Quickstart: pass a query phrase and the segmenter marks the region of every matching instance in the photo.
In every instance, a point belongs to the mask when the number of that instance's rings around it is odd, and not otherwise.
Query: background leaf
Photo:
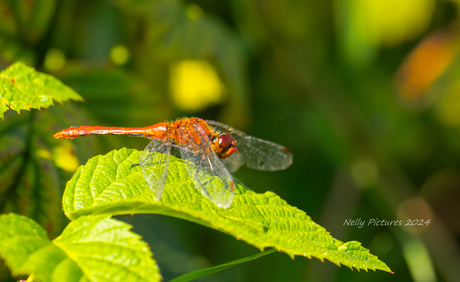
[[[0,213],[12,212],[25,215],[37,221],[48,233],[51,238],[57,236],[67,222],[61,211],[62,186],[65,180],[70,175],[58,170],[53,160],[51,145],[54,141],[47,130],[50,121],[57,117],[49,113],[43,114],[36,118],[34,114],[28,112],[22,115],[12,113],[8,118],[12,123],[0,123],[0,146],[3,150],[0,154]]]
[[[132,227],[119,221],[111,219],[106,216],[97,216],[95,217],[86,217],[80,218],[70,223],[63,232],[53,243],[60,248],[80,267],[87,278],[91,280],[98,280],[115,281],[123,279],[127,281],[160,281],[161,279],[157,265],[152,259],[152,255],[147,244],[141,240],[140,236],[128,231]]]
[[[315,223],[302,211],[289,205],[271,191],[259,195],[238,183],[233,205],[227,209],[219,208],[201,194],[194,186],[187,173],[184,162],[171,156],[167,178],[161,201],[152,201],[155,197],[144,180],[138,164],[140,157],[139,151],[125,149],[113,151],[106,155],[93,158],[85,165],[80,167],[72,179],[68,182],[63,198],[64,213],[71,219],[90,214],[118,214],[155,213],[178,217],[222,231],[246,242],[262,250],[268,247],[273,247],[291,256],[300,255],[307,257],[313,256],[322,260],[327,259],[339,265],[343,264],[353,268],[391,271],[388,267],[374,256],[358,242],[343,243],[335,239],[323,228]]]
[[[29,110],[32,108],[40,109],[49,107],[55,101],[62,103],[69,100],[76,100],[81,101],[82,99],[78,94],[68,87],[63,84],[52,76],[37,72],[33,68],[29,67],[22,63],[15,63],[8,68],[0,72],[0,117],[3,117],[3,113],[9,108],[18,112],[21,110]]]
[[[12,1],[6,0],[8,1],[1,1],[0,8],[7,24],[3,27],[0,30],[11,36],[18,36],[21,40],[31,44],[36,44],[41,37],[45,33],[52,18],[56,4],[56,0],[37,0],[32,2]]]
[[[58,239],[51,241],[47,238],[44,230],[35,222],[25,217],[12,214],[0,216],[0,254],[6,261],[14,275],[24,274],[28,276],[32,274],[41,281],[81,281],[86,278],[90,281],[116,281],[122,279],[129,281],[160,281],[161,279],[158,268],[146,243],[140,240],[140,236],[129,231],[130,226],[119,221],[111,219],[106,216],[82,217],[70,223]]]
[[[36,222],[26,217],[13,214],[0,215],[0,254],[5,260],[8,265],[16,275],[21,273],[25,266],[24,264],[28,257],[36,251],[50,245],[51,241],[47,238],[46,233]]]

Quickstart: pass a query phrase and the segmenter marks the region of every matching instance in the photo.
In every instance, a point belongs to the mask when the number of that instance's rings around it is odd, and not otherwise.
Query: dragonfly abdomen
[[[60,139],[72,139],[76,137],[91,135],[122,135],[137,136],[151,138],[160,138],[164,134],[167,129],[167,124],[161,123],[152,126],[142,127],[117,127],[95,126],[87,126],[71,127],[63,130],[55,134],[54,137]]]

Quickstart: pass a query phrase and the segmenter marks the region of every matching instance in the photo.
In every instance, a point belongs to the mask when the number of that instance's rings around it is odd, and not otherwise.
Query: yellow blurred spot
[[[48,150],[44,149],[38,149],[36,152],[37,157],[38,157],[50,160],[52,159],[52,155],[51,154]]]
[[[459,112],[460,106],[460,80],[450,86],[452,87],[442,96],[438,104],[437,103],[436,111],[439,118],[445,125],[456,127],[460,127],[460,116]]]
[[[128,49],[128,48],[123,45],[115,45],[110,52],[110,59],[113,63],[117,65],[121,65],[126,64],[130,57],[130,53]]]
[[[189,18],[193,20],[196,20],[202,17],[203,13],[203,10],[198,5],[192,4],[188,6],[186,11]]]
[[[54,48],[52,48],[46,53],[44,61],[44,66],[46,70],[51,71],[57,71],[63,68],[66,62],[65,54],[61,50]]]
[[[169,85],[173,100],[177,107],[183,110],[192,111],[197,111],[202,110],[208,106],[214,104],[221,102],[225,96],[225,88],[221,82],[215,68],[208,62],[200,60],[186,60],[175,64],[170,67],[170,78]]]
[[[457,48],[455,43],[453,34],[446,31],[441,31],[435,33],[422,41],[408,57],[403,64],[398,72],[397,82],[400,93],[407,99],[413,99],[417,98],[429,89],[431,85],[445,70],[451,63]]]
[[[58,167],[66,171],[71,172],[75,172],[78,167],[80,164],[77,158],[74,153],[74,148],[72,144],[67,140],[63,140],[59,143],[63,144],[53,149],[53,158],[56,165]]]
[[[399,44],[403,41],[412,38],[424,30],[430,22],[432,13],[434,12],[435,0],[375,0],[369,1],[355,0],[351,0],[351,17],[352,25],[355,29],[355,35],[368,43],[365,45],[377,46],[382,45],[393,46]]]

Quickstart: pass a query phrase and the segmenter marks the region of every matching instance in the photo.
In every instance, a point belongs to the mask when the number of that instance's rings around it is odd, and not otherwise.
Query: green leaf
[[[122,280],[129,281],[160,281],[161,277],[156,263],[151,259],[152,254],[146,242],[140,241],[141,237],[134,233],[128,231],[132,226],[105,216],[90,216],[80,218],[70,223],[63,232],[53,243],[64,251],[81,269],[86,277],[93,281],[118,281]]]
[[[52,76],[38,72],[22,63],[15,63],[6,69],[0,72],[0,117],[3,118],[3,113],[9,108],[18,112],[21,110],[29,110],[32,108],[48,108],[55,101],[62,103],[71,99],[81,101],[82,97],[59,81]]]
[[[34,221],[26,217],[13,214],[0,215],[0,255],[4,258],[6,263],[15,275],[22,273],[23,265],[27,258],[36,251],[48,246],[51,245],[51,241],[47,237],[46,232]]]
[[[15,275],[23,274],[32,275],[41,281],[118,281],[122,280],[131,281],[160,281],[161,277],[158,268],[146,243],[140,240],[140,236],[129,231],[130,226],[122,222],[112,219],[107,216],[99,216],[81,217],[70,223],[60,236],[52,242],[48,239],[44,230],[32,220],[25,217],[13,214],[0,216],[0,254]]]
[[[195,271],[185,274],[172,280],[169,281],[171,282],[183,282],[192,281],[197,279],[226,269],[239,264],[253,260],[272,253],[276,251],[275,249],[272,249],[267,251],[253,255],[240,259],[227,263],[213,267]]]
[[[318,225],[304,212],[289,205],[272,192],[258,194],[250,190],[237,181],[236,194],[232,206],[227,209],[220,209],[193,187],[193,183],[186,171],[185,164],[181,159],[170,157],[169,171],[161,201],[155,201],[155,196],[149,188],[142,175],[142,171],[139,165],[140,152],[124,148],[118,151],[113,151],[104,156],[94,157],[78,169],[74,176],[67,184],[63,199],[64,213],[71,219],[90,214],[119,214],[154,213],[177,217],[222,231],[248,243],[262,250],[268,247],[272,247],[291,256],[300,255],[310,258],[327,259],[338,265],[343,264],[353,268],[392,271],[359,243],[353,241],[345,243],[335,239],[322,227]]]

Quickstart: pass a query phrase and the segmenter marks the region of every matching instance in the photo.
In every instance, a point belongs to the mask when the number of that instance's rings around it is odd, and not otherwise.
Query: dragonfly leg
[[[139,164],[132,164],[130,168],[131,168],[131,169],[135,167],[140,166],[140,162]]]
[[[213,171],[214,173],[214,169],[211,161],[208,155],[206,158],[206,159],[210,167],[211,171]]]

